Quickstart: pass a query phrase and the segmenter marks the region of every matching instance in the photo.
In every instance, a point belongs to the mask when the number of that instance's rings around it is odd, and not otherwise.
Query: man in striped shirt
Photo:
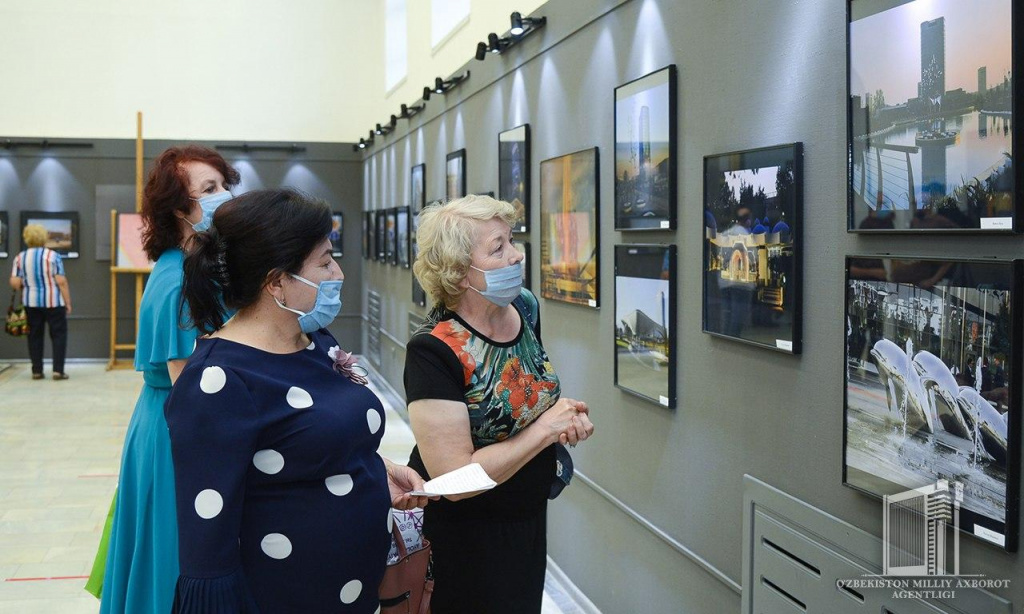
[[[60,254],[45,247],[48,234],[44,226],[31,224],[23,229],[23,238],[27,248],[15,257],[10,282],[11,287],[16,291],[23,290],[22,300],[25,307],[29,328],[28,342],[33,379],[43,379],[44,326],[49,325],[53,349],[53,380],[69,379],[64,370],[67,341],[67,316],[72,311],[69,288]]]

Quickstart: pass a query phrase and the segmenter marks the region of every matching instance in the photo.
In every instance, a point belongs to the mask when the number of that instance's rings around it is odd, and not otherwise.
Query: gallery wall
[[[600,147],[600,310],[540,299],[545,344],[566,395],[589,401],[596,436],[573,451],[578,478],[549,509],[549,555],[602,612],[736,612],[740,606],[743,474],[749,474],[878,536],[882,531],[881,502],[843,486],[844,377],[844,257],[849,254],[904,254],[922,257],[1021,257],[1024,239],[1012,236],[870,236],[846,233],[847,171],[846,3],[811,0],[746,0],[738,2],[679,2],[672,0],[549,1],[535,12],[548,18],[547,26],[503,55],[469,63],[470,79],[373,144],[363,161],[364,210],[408,205],[410,167],[426,163],[426,200],[444,198],[445,154],[466,148],[468,193],[498,191],[498,132],[530,123],[533,225],[530,234],[534,288],[539,288],[539,162],[589,147]],[[702,334],[703,157],[713,154],[802,141],[804,157],[803,351],[791,356]],[[678,69],[678,230],[635,234],[612,230],[613,88],[671,63]],[[627,394],[613,385],[614,352],[613,249],[620,243],[664,243],[678,246],[676,409],[670,410]],[[400,393],[409,320],[425,312],[411,302],[411,271],[379,262],[365,261],[364,289],[382,294],[380,371]],[[961,573],[1018,579],[1024,571],[1017,555],[967,536],[961,540]],[[1024,586],[994,591],[1013,602],[1024,603]]]
[[[21,147],[0,151],[0,211],[7,211],[10,225],[10,256],[0,259],[0,271],[6,281],[20,246],[21,211],[79,212],[80,257],[63,260],[72,295],[73,312],[69,319],[68,359],[105,359],[109,356],[110,312],[110,263],[107,257],[109,236],[110,210],[134,212],[135,166],[135,141],[125,139],[63,140],[59,143],[89,143],[93,147],[57,148]],[[303,151],[287,152],[288,142],[284,152],[244,152],[233,148],[220,151],[239,172],[242,180],[235,193],[261,188],[292,187],[325,200],[344,215],[343,241],[344,255],[338,260],[346,275],[343,312],[331,329],[341,341],[360,351],[362,289],[358,218],[362,199],[361,164],[348,144],[296,143]],[[134,275],[118,276],[118,343],[134,342]],[[4,335],[0,340],[0,360],[27,359],[25,340]],[[177,142],[152,140],[145,143],[145,170],[148,174],[155,156]],[[199,142],[208,146],[241,146],[241,142]],[[131,359],[131,352],[119,352],[119,356]],[[101,237],[107,237],[101,247],[96,244]],[[49,358],[51,350],[48,342],[45,355]]]

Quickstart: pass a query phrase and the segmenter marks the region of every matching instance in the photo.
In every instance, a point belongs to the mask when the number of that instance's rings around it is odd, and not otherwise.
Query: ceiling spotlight
[[[434,92],[440,94],[444,94],[444,93],[449,82],[443,81],[440,77],[436,77],[434,85]]]
[[[523,36],[529,32],[542,26],[546,23],[546,17],[528,18],[523,18],[519,12],[513,12],[511,15],[511,23],[510,34],[517,37]]]
[[[380,123],[377,123],[374,132],[374,134],[378,135],[382,135],[384,132],[382,127]]]
[[[423,88],[423,92],[422,99],[425,101],[429,101],[431,94],[431,89],[428,85]]]
[[[481,61],[485,60],[488,49],[487,43],[479,42],[476,49],[475,58],[476,60]]]
[[[471,71],[466,71],[465,74],[453,76],[448,80],[444,80],[439,77],[435,78],[433,93],[444,94],[456,86],[469,77]]]
[[[389,130],[394,130],[394,129],[397,125],[398,118],[396,115],[392,114],[390,115]]]
[[[367,145],[365,139],[360,138],[360,139],[357,146],[358,149],[365,149]]]
[[[500,54],[511,42],[509,39],[501,38],[500,39],[496,33],[490,33],[488,36],[488,48],[491,53]]]
[[[401,112],[399,117],[406,119],[411,117],[421,111],[424,105],[415,105],[409,106],[403,103],[401,106]]]

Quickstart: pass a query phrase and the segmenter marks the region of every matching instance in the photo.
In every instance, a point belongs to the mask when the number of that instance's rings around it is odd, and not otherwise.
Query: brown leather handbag
[[[388,565],[379,589],[380,614],[429,614],[431,593],[433,589],[433,580],[430,574],[430,542],[423,537],[423,548],[410,553],[407,552],[404,539],[399,528],[399,522],[393,522],[392,534],[398,549],[399,557],[395,563]]]

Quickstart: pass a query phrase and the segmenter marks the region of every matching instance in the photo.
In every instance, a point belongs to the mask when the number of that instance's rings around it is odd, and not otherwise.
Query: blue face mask
[[[469,286],[474,290],[499,307],[506,307],[519,296],[523,283],[522,262],[517,264],[486,271],[473,266],[470,267],[485,274],[486,289],[481,291]]]
[[[191,225],[196,232],[202,232],[208,230],[212,223],[214,213],[219,206],[234,197],[231,192],[226,191],[204,196],[199,199],[195,199],[200,205],[202,212],[202,217],[200,221]]]
[[[317,289],[316,301],[311,311],[305,313],[285,306],[275,297],[275,301],[281,308],[299,315],[298,321],[302,332],[308,334],[329,326],[336,318],[342,306],[341,291],[343,280],[331,280],[320,282],[318,285],[297,275],[290,275],[295,279]]]

